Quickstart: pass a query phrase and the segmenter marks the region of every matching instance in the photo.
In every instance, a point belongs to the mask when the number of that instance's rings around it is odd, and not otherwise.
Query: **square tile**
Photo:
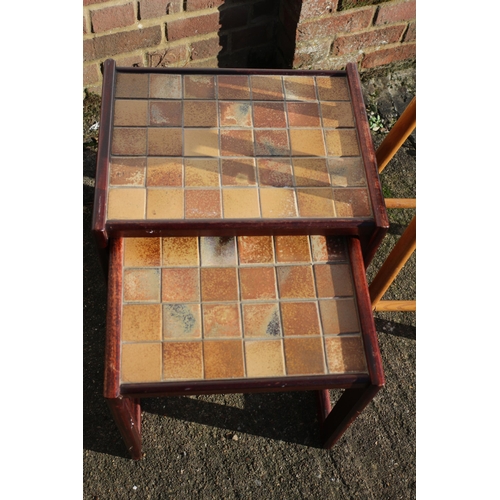
[[[154,156],[182,156],[182,128],[148,128],[148,154]]]
[[[312,76],[284,76],[283,78],[286,98],[288,100],[294,100],[305,101],[316,100],[316,93],[314,79]]]
[[[250,102],[243,102],[235,101],[237,102],[219,101],[220,127],[252,127],[252,106]]]
[[[160,302],[160,269],[124,269],[124,275],[123,285],[124,291],[124,302]]]
[[[273,249],[273,241],[272,236],[238,236],[237,240],[238,246],[238,253],[240,264],[249,264],[272,263],[274,262]]]
[[[144,156],[146,153],[147,136],[146,135],[147,128],[129,128],[125,127],[121,128],[115,127],[112,133],[111,153],[114,155],[137,156]]]
[[[225,129],[221,131],[221,156],[254,156],[253,135],[252,130],[242,129]]]
[[[139,237],[137,238],[125,238],[124,253],[124,267],[159,267],[161,264],[161,242],[159,238],[149,238]]]
[[[207,267],[205,268],[201,268],[201,282],[202,302],[215,302],[236,301],[239,299],[238,292],[238,284],[236,268],[213,268]]]
[[[258,129],[254,131],[255,137],[255,156],[287,156],[290,154],[290,150],[287,131],[285,130],[264,130]]]
[[[161,380],[162,364],[162,346],[159,341],[154,343],[140,343],[122,344],[121,361],[121,383],[127,383],[159,382]]]
[[[295,185],[301,187],[325,187],[330,186],[330,179],[328,170],[326,160],[322,158],[293,158],[293,166]]]
[[[185,186],[190,187],[217,187],[220,185],[219,164],[219,160],[210,158],[197,159],[193,158],[185,158]]]
[[[274,267],[248,267],[239,269],[240,280],[241,300],[256,300],[277,299],[275,271]]]
[[[338,299],[336,300],[322,300],[319,302],[321,319],[324,335],[334,335],[344,333],[355,333],[360,332],[360,328],[358,318],[358,313],[354,299]]]
[[[137,188],[120,188],[118,189],[110,189],[108,195],[107,217],[109,220],[116,219],[124,220],[131,219],[144,219],[145,213],[146,191],[145,189]]]
[[[341,158],[328,158],[328,167],[331,179],[332,186],[346,187],[365,186],[366,184],[363,161],[361,157],[345,157]]]
[[[109,182],[111,186],[124,186],[128,185],[133,186],[144,186],[146,170],[146,157],[111,157],[110,164],[110,173]]]
[[[278,159],[258,158],[257,162],[260,186],[289,187],[293,186],[292,165],[290,159]]]
[[[123,341],[161,341],[162,337],[162,313],[161,304],[123,304],[121,333]]]
[[[162,268],[162,302],[198,302],[200,299],[200,281],[198,268]]]
[[[317,102],[288,102],[287,104],[289,127],[321,127],[319,111],[319,107]]]
[[[280,102],[265,101],[263,102],[254,102],[253,107],[254,127],[259,128],[286,128],[287,124],[284,103]]]
[[[219,133],[217,128],[189,128],[184,130],[184,156],[194,156],[219,157]]]
[[[328,188],[297,188],[297,194],[299,213],[300,217],[313,217],[317,218],[330,217],[335,217],[332,189]]]
[[[217,189],[185,189],[185,211],[187,219],[208,219],[221,218],[221,204],[220,191]]]
[[[218,127],[217,106],[215,101],[209,101],[197,100],[193,101],[185,100],[183,103],[183,113],[184,121],[183,123],[185,127]]]
[[[169,189],[148,189],[147,198],[147,219],[184,219],[184,191],[181,189],[171,188]]]
[[[355,125],[353,112],[350,102],[346,101],[347,102],[321,102],[321,112],[324,127],[330,127],[334,128],[345,127],[354,127]]]
[[[178,127],[182,126],[182,101],[172,100],[165,101],[150,101],[149,106],[149,124],[152,126],[158,126],[169,127],[171,126]]]
[[[222,190],[223,194],[223,201],[224,219],[238,219],[259,218],[260,216],[258,192],[258,188],[226,188]]]
[[[200,237],[201,266],[221,267],[232,266],[237,266],[236,245],[236,237],[224,237],[216,236],[214,237]]]
[[[255,160],[252,158],[241,158],[237,159],[221,159],[222,183],[225,186],[232,186],[230,185],[239,186],[252,186],[256,185],[256,179]]]
[[[325,347],[327,356],[328,368],[330,373],[367,373],[366,360],[362,341],[361,337],[331,337],[325,339]]]
[[[249,80],[248,76],[238,75],[217,75],[218,93],[218,99],[237,100],[250,100],[250,95]]]
[[[187,99],[215,99],[215,77],[208,75],[184,75],[184,97]]]
[[[327,262],[343,260],[347,260],[347,255],[344,238],[338,237],[318,235],[310,235],[313,258],[314,262]]]
[[[323,137],[322,129],[290,129],[290,137],[292,152],[292,156],[325,156],[325,147]]]
[[[281,302],[281,312],[283,324],[283,328],[285,337],[292,336],[300,336],[321,335],[321,332],[316,302]]]
[[[325,374],[325,368],[323,346],[322,340],[319,338],[285,338],[284,343],[285,358],[286,370],[288,375],[302,375]]]
[[[372,215],[369,196],[367,189],[360,189],[354,188],[352,189],[334,189],[333,194],[336,212],[339,217],[368,217]]]
[[[165,340],[172,339],[182,339],[201,338],[202,327],[201,324],[201,308],[200,304],[172,303],[174,304],[163,304],[163,337]]]
[[[347,79],[346,77],[339,77],[317,76],[316,79],[318,92],[320,100],[329,101],[349,101],[350,97]]]
[[[316,296],[314,287],[312,270],[311,266],[302,265],[302,266],[297,265],[295,266],[283,266],[277,267],[277,272],[279,287],[279,296],[286,299],[293,298],[298,298],[302,299],[309,298],[315,298]]]
[[[309,245],[309,237],[306,235],[290,235],[288,236],[275,236],[276,256],[276,260],[278,263],[311,262],[311,255]]]
[[[245,375],[244,367],[243,350],[242,340],[206,340],[204,343],[204,357],[205,379],[218,379],[241,378]]]
[[[240,309],[238,303],[232,304],[223,304],[203,305],[203,316],[204,338],[219,338],[242,337],[240,322]]]
[[[284,99],[282,79],[281,76],[271,75],[252,75],[250,77],[252,92],[252,96],[253,100],[276,100],[280,101]]]
[[[262,215],[263,218],[289,218],[297,216],[297,207],[294,189],[282,188],[262,188],[260,191],[260,196]]]
[[[115,100],[114,115],[114,126],[148,126],[148,104],[146,100],[122,100],[119,99]]]
[[[188,342],[167,342],[163,343],[163,380],[197,380],[203,378],[202,342]]]
[[[149,83],[148,74],[120,73],[116,73],[115,96],[117,98],[148,98],[148,87]]]
[[[282,332],[279,307],[278,302],[273,303],[267,303],[249,304],[247,303],[242,305],[243,312],[244,338],[274,338],[282,336]]]
[[[162,239],[163,254],[162,255],[162,266],[199,266],[198,249],[198,237],[167,237]]]
[[[353,284],[349,265],[345,264],[315,264],[314,269],[318,297],[323,298],[331,298],[341,296],[354,296],[354,291]]]
[[[163,99],[182,99],[182,79],[181,75],[161,74],[150,74],[149,93],[150,98]]]
[[[245,341],[245,356],[246,360],[247,376],[256,378],[263,377],[285,376],[282,342],[280,340],[272,341]]]
[[[357,137],[355,129],[325,129],[326,143],[329,156],[360,156],[360,151]]]
[[[170,158],[156,157],[154,158],[148,158],[147,163],[147,175],[146,182],[147,186],[167,186],[171,187],[178,186],[182,186],[182,158]]]

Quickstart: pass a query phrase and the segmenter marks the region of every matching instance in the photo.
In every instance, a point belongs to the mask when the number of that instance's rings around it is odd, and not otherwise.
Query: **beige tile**
[[[198,247],[198,237],[167,237],[162,240],[163,249],[162,264],[165,266],[199,266]]]
[[[110,178],[109,182],[111,186],[124,186],[128,185],[133,186],[144,186],[146,170],[146,157],[111,157],[110,164]]]
[[[325,339],[325,345],[327,357],[328,367],[330,373],[367,373],[366,360],[364,352],[363,343],[361,337],[330,337]]]
[[[162,268],[162,302],[199,302],[200,298],[200,281],[198,268]]]
[[[217,106],[216,101],[206,101],[196,100],[192,101],[186,100],[183,103],[184,127],[217,127],[218,123]]]
[[[324,127],[330,127],[334,128],[343,127],[354,127],[355,125],[353,112],[350,102],[321,102],[321,110]]]
[[[222,190],[223,192],[223,202],[224,218],[228,219],[235,218],[233,219],[260,218],[258,191],[256,188],[227,188]]]
[[[354,299],[338,299],[336,300],[323,300],[319,301],[322,326],[324,335],[333,335],[343,333],[355,333],[360,332],[360,328],[358,318],[358,313]]]
[[[114,118],[114,126],[148,126],[148,102],[145,100],[122,100],[118,99],[115,101]]]
[[[314,286],[312,270],[311,266],[301,265],[296,265],[292,266],[281,266],[277,267],[277,272],[279,288],[279,294],[280,298],[298,298],[303,299],[316,297]]]
[[[288,218],[297,216],[297,208],[294,190],[285,188],[262,188],[260,191],[260,196],[262,215],[263,218]]]
[[[207,187],[211,186],[215,187],[220,185],[219,164],[219,159],[204,158],[202,159],[189,158],[185,158],[185,186],[192,187]]]
[[[184,75],[184,97],[187,99],[215,99],[215,77],[210,75]]]
[[[234,102],[228,101],[219,101],[220,125],[222,127],[252,127],[252,106],[250,102],[242,102],[238,101]]]
[[[299,216],[304,217],[313,217],[317,218],[330,217],[335,217],[332,189],[328,188],[298,188],[297,193]]]
[[[311,76],[284,76],[283,78],[286,98],[288,100],[294,100],[305,101],[316,100],[316,94],[314,82],[314,78]]]
[[[124,300],[127,302],[160,302],[160,269],[124,269],[124,275],[123,287],[124,289]]]
[[[186,219],[210,219],[221,218],[221,198],[219,189],[185,189],[186,203]]]
[[[323,345],[322,341],[320,337],[315,337],[311,338],[285,338],[284,345],[286,369],[288,375],[302,375],[325,374],[325,367]]]
[[[146,182],[147,186],[167,186],[171,187],[176,186],[182,186],[182,158],[166,158],[158,157],[156,158],[148,158],[147,163],[147,175]]]
[[[241,300],[259,300],[276,299],[277,297],[275,272],[274,267],[255,267],[239,268],[240,282]]]
[[[279,129],[273,130],[264,129],[264,130],[258,129],[254,131],[255,139],[255,155],[260,156],[288,156],[290,153],[290,149],[287,131]]]
[[[200,245],[201,265],[205,267],[207,266],[216,267],[237,266],[236,243],[235,237],[225,237],[215,236],[213,237],[200,237]]]
[[[203,379],[202,342],[165,342],[163,345],[163,380],[196,380]]]
[[[223,129],[221,132],[221,156],[246,156],[250,157],[254,156],[253,134],[252,130],[244,129]]]
[[[331,298],[341,296],[351,296],[354,294],[354,290],[350,268],[350,265],[344,264],[316,264],[314,267],[314,271],[318,296],[321,298]]]
[[[160,342],[154,343],[142,343],[122,344],[121,361],[121,383],[127,383],[159,382],[161,380],[162,364],[162,345]]]
[[[319,336],[321,332],[316,302],[281,302],[281,312],[283,325],[283,329],[285,337],[294,336],[308,336],[312,335]]]
[[[311,246],[313,254],[313,260],[316,262],[321,262],[347,260],[347,256],[344,238],[342,237],[338,237],[318,235],[311,235]]]
[[[290,129],[290,137],[292,152],[292,156],[325,156],[325,147],[323,137],[322,129],[297,129]]]
[[[123,304],[122,325],[122,341],[161,341],[162,337],[162,313],[161,304]]]
[[[182,189],[169,188],[171,189],[148,189],[147,202],[147,219],[180,219],[184,218],[184,193]]]
[[[150,101],[149,112],[149,123],[151,126],[174,127],[182,127],[182,101],[172,100],[168,101]]]
[[[150,91],[149,95],[151,98],[166,99],[182,99],[182,84],[181,75],[159,74],[150,74]]]
[[[328,158],[328,167],[331,178],[331,182],[333,186],[345,187],[366,186],[366,182],[362,157],[345,157],[341,158]]]
[[[367,189],[334,189],[333,194],[336,212],[339,217],[368,217],[372,215],[369,196]]]
[[[272,236],[238,236],[238,252],[240,264],[249,264],[270,263],[274,263],[273,250],[273,243]]]
[[[190,339],[201,338],[202,327],[201,324],[201,308],[200,304],[172,303],[174,304],[163,304],[163,336],[164,340],[175,339]]]
[[[248,76],[240,75],[217,75],[218,91],[218,99],[237,100],[250,100],[250,95],[249,80]]]
[[[184,155],[186,156],[219,157],[219,133],[217,128],[190,128],[184,130]]]
[[[148,128],[148,154],[155,156],[182,156],[182,128]]]
[[[221,159],[222,184],[226,186],[235,185],[235,186],[256,185],[256,177],[255,160],[252,158],[241,158],[237,159]]]
[[[114,155],[137,156],[146,155],[146,149],[147,139],[146,134],[147,128],[138,128],[116,127],[113,129],[112,138],[111,153]]]
[[[253,75],[250,77],[251,83],[253,100],[276,100],[280,101],[284,99],[282,77],[274,75]]]
[[[246,303],[242,304],[244,321],[244,334],[245,338],[274,338],[282,336],[282,332],[279,307],[278,302],[272,303],[255,303],[257,304]]]
[[[290,159],[280,159],[258,158],[257,161],[259,180],[259,186],[269,186],[280,187],[293,186],[292,165]]]
[[[238,378],[245,377],[242,340],[206,340],[204,343],[204,357],[205,379],[221,379]]]
[[[220,304],[203,305],[203,318],[204,338],[223,338],[240,337],[242,336],[239,305],[236,303]]]
[[[309,245],[309,239],[307,235],[287,235],[283,236],[275,236],[276,260],[278,263],[309,262],[311,261],[311,255]]]
[[[328,170],[326,160],[322,158],[293,158],[293,166],[295,185],[301,187],[326,187],[330,186],[330,179]]]
[[[159,267],[161,264],[161,242],[159,238],[136,237],[138,238],[124,238],[124,267]]]
[[[358,141],[355,129],[327,129],[325,131],[327,148],[329,156],[360,156],[360,151]]]
[[[148,74],[118,73],[116,76],[115,98],[148,98],[148,87],[149,83]]]
[[[339,77],[317,76],[316,79],[318,92],[320,100],[331,101],[348,101],[350,98],[347,79],[346,77]]]
[[[256,378],[263,377],[285,376],[282,342],[280,340],[270,341],[245,341],[245,352],[247,372],[247,376]]]
[[[109,220],[116,219],[132,219],[130,220],[144,219],[145,213],[146,191],[145,189],[137,188],[117,188],[109,190],[108,197],[107,217]]]

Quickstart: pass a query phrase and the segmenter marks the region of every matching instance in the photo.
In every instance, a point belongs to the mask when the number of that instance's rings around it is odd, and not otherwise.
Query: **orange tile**
[[[256,185],[256,181],[255,160],[252,158],[241,158],[237,159],[221,159],[222,183],[224,185]]]
[[[184,130],[184,155],[186,156],[219,157],[219,133],[217,128],[189,128]]]
[[[317,99],[314,82],[314,78],[310,76],[284,76],[283,78],[286,98],[288,100],[308,101]]]
[[[216,379],[239,378],[244,377],[244,369],[243,348],[241,340],[206,340],[204,343],[204,357],[205,379]]]
[[[147,186],[182,186],[182,159],[178,158],[166,158],[159,157],[155,158],[148,158],[147,163],[147,177],[146,182]]]
[[[159,238],[124,238],[124,267],[159,267],[161,264],[161,242]]]
[[[250,102],[243,102],[235,101],[237,102],[219,101],[220,125],[222,127],[231,127],[235,126],[240,127],[252,127],[252,106]]]
[[[215,99],[215,80],[214,76],[206,75],[184,75],[184,97],[187,99]]]
[[[162,345],[159,341],[154,343],[140,343],[122,344],[121,361],[121,383],[127,383],[159,382],[161,380],[162,362]]]
[[[204,338],[216,338],[241,337],[242,335],[240,323],[240,312],[239,305],[235,303],[236,304],[223,304],[203,305],[203,318]]]
[[[262,130],[258,129],[254,131],[255,137],[255,155],[260,156],[287,156],[290,154],[290,150],[287,131],[278,129],[276,130]]]
[[[318,103],[314,102],[288,102],[287,104],[289,127],[321,127]]]
[[[263,218],[288,218],[297,216],[297,208],[294,189],[280,188],[262,188],[260,191],[260,196],[262,215]]]
[[[124,300],[127,302],[160,302],[160,269],[125,269],[123,286],[124,290]]]
[[[182,101],[172,100],[165,101],[150,101],[149,114],[149,124],[152,126],[161,126],[168,127],[173,126],[178,127],[182,126]]]
[[[203,379],[202,342],[163,342],[163,380],[194,380]]]
[[[145,189],[135,188],[117,188],[109,190],[108,197],[107,217],[109,220],[114,219],[134,219],[132,220],[140,219],[140,220],[144,219],[145,213],[146,191]]]
[[[317,262],[322,262],[343,260],[347,260],[347,256],[344,239],[340,237],[325,236],[319,235],[311,235],[311,246],[313,254],[313,260]]]
[[[367,373],[366,360],[362,341],[361,337],[331,337],[325,339],[325,345],[327,357],[328,367],[330,373],[352,373],[356,372]]]
[[[244,322],[244,334],[245,338],[254,338],[259,337],[268,338],[274,338],[282,336],[282,331],[280,317],[279,307],[278,303],[264,303],[252,304],[246,303],[242,305]]]
[[[355,125],[351,102],[321,102],[321,110],[324,127],[330,127],[334,128],[343,127],[354,127]]]
[[[125,185],[136,186],[144,186],[146,167],[146,157],[112,157],[110,161],[110,178],[109,183],[113,186]]]
[[[320,218],[325,217],[335,217],[332,189],[328,188],[297,188],[297,194],[299,214],[302,217],[316,217]]]
[[[212,219],[221,217],[221,208],[220,191],[217,189],[185,189],[186,217],[188,219]]]
[[[200,237],[200,243],[201,265],[205,267],[206,266],[218,267],[235,266],[237,265],[236,251],[236,244],[235,237],[217,237]]]
[[[338,299],[336,300],[323,300],[319,301],[321,319],[324,335],[328,335],[344,333],[355,333],[360,332],[357,309],[353,299]]]
[[[363,162],[361,157],[346,157],[342,158],[328,158],[328,167],[331,178],[331,182],[333,186],[349,187],[360,186],[366,186],[366,182]]]
[[[178,338],[181,339],[201,338],[201,309],[200,304],[194,304],[177,303],[173,304],[163,304],[163,337],[165,340]]]
[[[237,273],[235,268],[208,268],[201,268],[201,284],[202,302],[209,302],[238,301],[238,286]]]
[[[217,107],[215,101],[207,101],[197,100],[193,101],[185,100],[183,103],[184,127],[218,127]]]
[[[218,91],[218,99],[237,100],[250,100],[250,92],[248,76],[238,75],[217,75]]]
[[[290,137],[292,152],[292,156],[325,156],[325,147],[323,137],[322,129],[290,129]]]
[[[149,86],[148,74],[117,73],[116,77],[115,98],[148,98],[148,84]]]
[[[162,302],[195,302],[200,300],[200,281],[198,268],[162,268]]]
[[[146,149],[147,139],[146,134],[147,128],[125,128],[127,127],[120,128],[116,127],[113,129],[112,138],[111,152],[113,155],[140,156],[146,154]]]
[[[118,99],[115,101],[114,120],[114,126],[148,126],[148,102],[145,100],[122,100]]]
[[[239,269],[240,280],[241,300],[256,300],[275,299],[277,298],[275,274],[274,267],[248,267]]]
[[[123,307],[121,333],[123,341],[161,341],[162,337],[162,313],[161,304],[125,304]]]
[[[250,77],[251,83],[253,100],[276,100],[280,101],[284,99],[282,79],[281,76],[269,75],[253,75]]]
[[[294,236],[291,235],[287,236],[275,236],[276,256],[276,261],[280,263],[303,262],[311,262],[311,257],[309,245],[309,239],[307,235],[298,235]]]
[[[268,102],[254,102],[253,107],[254,127],[259,128],[286,128],[287,124],[285,112],[284,103],[280,102]]]
[[[182,99],[182,80],[180,75],[162,74],[150,74],[150,84],[149,95],[151,98],[164,99]]]
[[[278,159],[258,158],[257,162],[259,178],[259,186],[271,186],[278,187],[293,186],[292,166],[290,159]]]
[[[317,76],[316,79],[318,92],[320,100],[331,101],[348,101],[350,97],[348,88],[347,77],[339,77]]]
[[[162,266],[199,266],[198,249],[198,237],[167,237],[162,240],[163,249]]]
[[[182,128],[148,128],[148,154],[155,156],[182,156]]]
[[[325,368],[323,346],[321,338],[286,338],[284,342],[285,360],[287,375],[302,375],[325,374]]]
[[[305,187],[325,187],[330,186],[330,179],[326,162],[326,160],[321,158],[293,158],[293,167],[295,183],[296,186]]]
[[[329,156],[360,156],[360,151],[358,141],[355,129],[325,129],[327,150]]]
[[[336,211],[339,217],[368,217],[372,215],[369,197],[367,189],[334,189],[333,195]]]
[[[252,378],[281,376],[285,376],[284,365],[284,361],[282,343],[280,340],[272,341],[245,341],[245,356],[246,360],[247,376]]]
[[[185,186],[192,187],[207,187],[211,186],[215,187],[220,185],[219,174],[219,162],[217,159],[207,158],[200,159],[192,158],[185,158]]]
[[[243,129],[225,129],[221,131],[221,156],[254,156],[253,138],[253,134],[251,130]]]
[[[321,333],[319,320],[316,302],[281,302],[281,311],[284,333],[285,337],[292,336],[299,336],[320,335]]]
[[[311,266],[297,266],[281,266],[277,268],[277,272],[279,287],[279,294],[281,298],[313,298],[316,296],[314,287],[312,270]]]
[[[247,264],[270,263],[274,263],[273,250],[273,245],[272,236],[238,236],[238,252],[240,264]]]
[[[147,219],[184,219],[184,191],[181,189],[170,188],[172,189],[148,189],[147,200]]]
[[[341,296],[352,296],[354,292],[353,284],[349,265],[345,264],[316,264],[314,267],[318,297],[325,298],[331,298]]]
[[[223,192],[223,199],[224,219],[232,219],[259,218],[260,216],[258,193],[258,189],[254,188],[227,188],[222,190]]]

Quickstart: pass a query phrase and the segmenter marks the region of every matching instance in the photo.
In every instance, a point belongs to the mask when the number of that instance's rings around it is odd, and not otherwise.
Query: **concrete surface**
[[[311,393],[284,393],[195,397],[143,400],[143,461],[135,462],[130,459],[102,396],[106,298],[106,291],[90,235],[93,195],[92,181],[95,171],[95,148],[87,147],[84,151],[84,369],[83,498],[90,500],[126,499],[349,499],[414,499],[416,495],[416,398],[415,393],[416,313],[375,313],[375,319],[386,377],[386,385],[331,451],[321,449],[316,414],[315,396]],[[379,114],[388,129],[415,95],[415,66],[362,76],[366,105]],[[414,132],[381,175],[385,195],[393,197],[415,197],[416,137]],[[415,210],[390,210],[391,228],[367,273],[370,280],[413,216]],[[385,299],[416,299],[415,258],[414,254],[384,297]],[[375,146],[379,145],[385,133],[373,132]]]

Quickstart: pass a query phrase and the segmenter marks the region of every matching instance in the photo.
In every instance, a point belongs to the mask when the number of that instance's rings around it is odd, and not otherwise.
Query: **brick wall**
[[[287,67],[314,69],[342,69],[348,61],[357,61],[360,70],[386,65],[396,61],[416,58],[415,47],[415,0],[83,0],[83,67],[84,87],[90,91],[100,93],[102,82],[102,62],[112,56],[120,66],[181,67]]]

